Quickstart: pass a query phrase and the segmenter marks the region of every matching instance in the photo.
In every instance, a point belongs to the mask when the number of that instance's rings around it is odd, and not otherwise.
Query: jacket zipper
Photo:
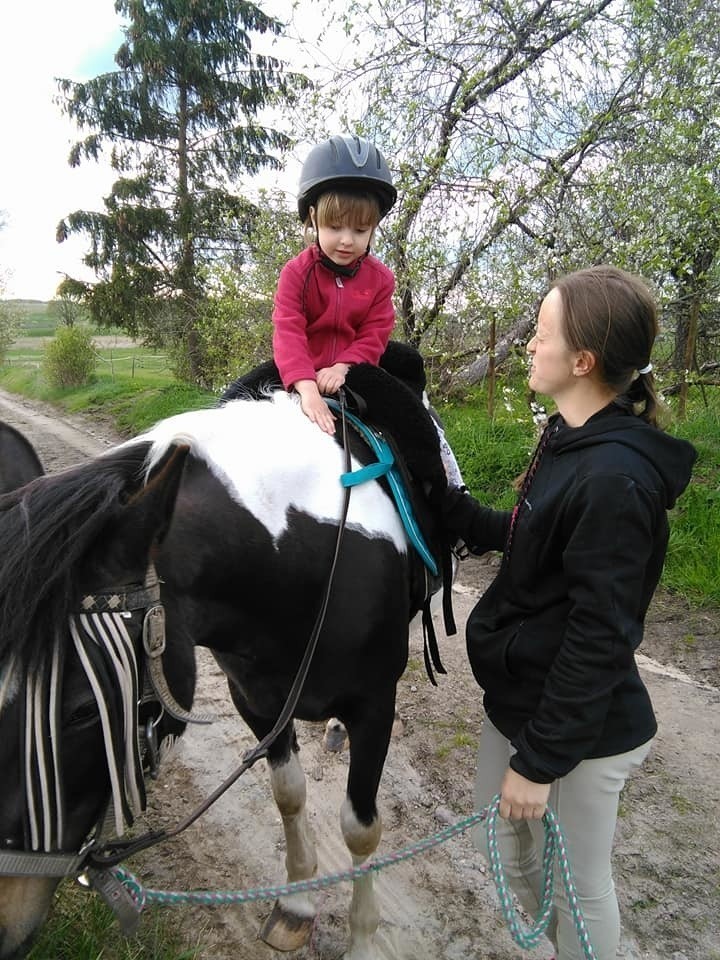
[[[336,305],[334,331],[332,346],[331,363],[335,363],[337,348],[337,332],[339,328],[339,318],[341,307],[341,291],[344,287],[341,277],[336,274],[335,277],[335,281],[337,290],[336,295]]]

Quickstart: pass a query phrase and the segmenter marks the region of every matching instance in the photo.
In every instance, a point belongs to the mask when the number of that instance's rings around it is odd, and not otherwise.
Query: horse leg
[[[343,752],[349,745],[346,728],[338,718],[332,717],[327,721],[323,738],[323,746],[326,751],[331,752]]]
[[[364,863],[378,847],[382,832],[382,822],[376,806],[376,796],[389,743],[394,715],[394,690],[381,702],[375,701],[362,717],[347,716],[345,720],[350,742],[350,762],[347,793],[341,808],[340,821],[345,842],[351,854],[354,866]],[[349,917],[350,939],[344,960],[373,960],[376,956],[373,941],[380,917],[375,894],[372,874],[368,873],[354,880]]]
[[[317,857],[314,837],[306,814],[306,786],[304,773],[298,758],[298,745],[293,725],[291,721],[268,748],[267,761],[273,795],[282,820],[286,844],[286,866],[288,883],[311,878],[317,873]],[[316,911],[309,894],[302,893],[278,898],[259,935],[262,940],[277,950],[287,951],[299,949],[310,940]],[[273,722],[259,716],[252,711],[231,675],[232,657],[216,654],[216,659],[228,676],[228,684],[233,701],[238,711],[259,741],[271,730]]]
[[[338,718],[332,717],[327,721],[322,741],[324,749],[328,752],[343,752],[348,748],[349,744],[346,728]],[[404,723],[399,713],[395,709],[394,720],[392,730],[392,739],[398,739],[404,735]]]
[[[288,882],[312,878],[317,872],[317,857],[314,836],[307,817],[306,806],[306,786],[305,777],[297,755],[297,746],[293,732],[292,738],[288,737],[288,745],[292,744],[285,756],[268,758],[271,784],[275,801],[282,819],[286,845],[286,866]],[[301,893],[286,897],[279,897],[261,931],[260,936],[266,943],[276,949],[285,951],[298,949],[307,943],[311,935],[315,914],[315,906],[309,894]]]

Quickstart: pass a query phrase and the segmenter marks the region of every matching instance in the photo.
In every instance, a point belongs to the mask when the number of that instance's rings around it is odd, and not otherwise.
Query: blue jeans
[[[649,751],[652,740],[632,750],[619,755],[583,761],[566,776],[552,784],[548,802],[557,815],[565,837],[576,889],[590,939],[598,960],[615,960],[620,936],[619,912],[612,874],[611,856],[620,793],[629,774],[641,765]],[[497,818],[498,847],[510,886],[524,908],[533,918],[537,915],[542,893],[542,853],[545,832],[542,821],[513,821]],[[509,741],[486,719],[481,733],[475,787],[475,811],[487,806],[499,791],[501,781],[514,750]],[[556,866],[554,910],[547,934],[555,948],[557,960],[582,960],[583,956],[561,878]],[[486,826],[481,824],[473,829],[473,842],[487,857]]]

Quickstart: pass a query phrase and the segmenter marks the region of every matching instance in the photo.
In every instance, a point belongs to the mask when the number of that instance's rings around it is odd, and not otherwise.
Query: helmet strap
[[[354,277],[359,270],[365,257],[367,256],[367,252],[359,257],[353,264],[346,266],[337,264],[328,257],[322,250],[318,242],[318,248],[320,251],[320,263],[337,275],[348,277]]]

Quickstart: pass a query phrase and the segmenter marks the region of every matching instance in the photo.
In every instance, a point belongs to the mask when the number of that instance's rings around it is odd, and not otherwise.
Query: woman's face
[[[578,353],[569,347],[564,336],[562,301],[559,289],[552,289],[543,300],[539,311],[536,332],[527,345],[527,351],[531,359],[531,367],[528,381],[530,389],[557,400],[575,381],[575,370]]]

